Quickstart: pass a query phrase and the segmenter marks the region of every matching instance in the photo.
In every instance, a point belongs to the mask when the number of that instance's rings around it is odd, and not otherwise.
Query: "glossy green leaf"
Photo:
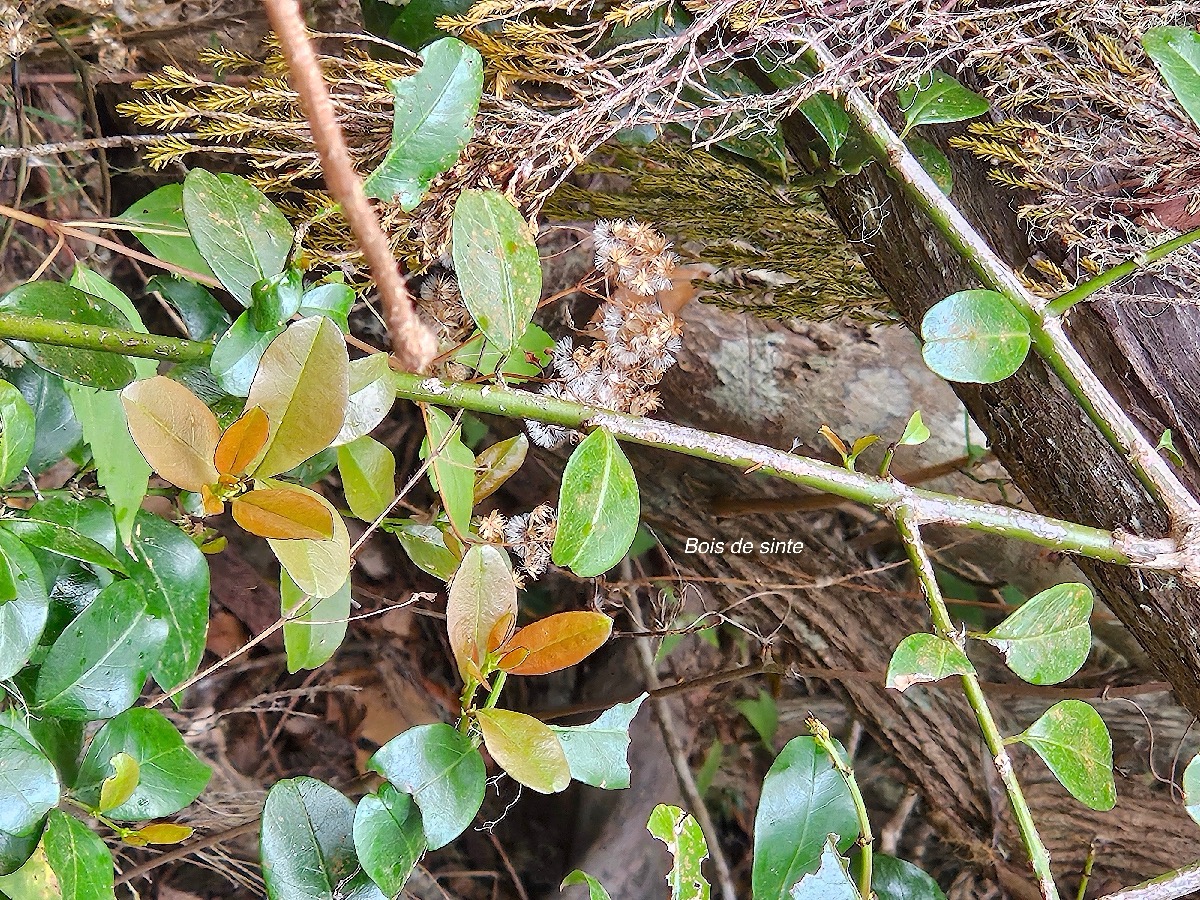
[[[82,430],[75,416],[61,378],[34,365],[25,365],[8,371],[5,376],[21,393],[34,413],[36,425],[33,448],[27,466],[35,476],[74,451],[82,441]]]
[[[274,340],[263,355],[247,397],[247,407],[259,406],[268,416],[270,428],[265,453],[254,474],[258,477],[266,477],[286,471],[328,446],[337,435],[343,425],[348,395],[348,358],[345,344],[339,329],[326,317],[309,317],[293,324]]]
[[[1142,38],[1142,45],[1146,53],[1153,61],[1174,95],[1194,124],[1200,127],[1200,33],[1188,28],[1175,26],[1161,26],[1146,30]]]
[[[914,685],[935,682],[954,675],[975,674],[975,668],[962,649],[950,641],[930,633],[917,633],[904,638],[894,652],[889,664],[886,677],[886,687],[902,692]]]
[[[59,282],[37,281],[18,286],[0,298],[0,312],[51,321],[124,329],[128,329],[130,324],[126,317],[110,302]],[[134,365],[125,357],[111,353],[13,340],[7,341],[20,353],[38,365],[72,382],[106,390],[119,390],[133,380],[135,373]]]
[[[839,152],[848,137],[850,129],[850,120],[842,104],[826,93],[820,92],[811,96],[800,105],[799,110],[824,141],[828,149],[831,160],[836,160]]]
[[[349,394],[343,426],[331,444],[336,447],[348,443],[368,434],[384,420],[394,403],[395,397],[395,384],[392,378],[387,355],[380,352],[349,362]]]
[[[505,382],[520,383],[539,376],[550,360],[554,341],[540,326],[530,324],[515,348],[507,353],[500,350],[479,331],[460,346],[451,357],[453,361],[469,367],[480,375],[494,375],[499,371]]]
[[[383,895],[360,865],[355,852],[353,839],[354,805],[339,792],[316,779],[301,777],[279,781],[270,789],[263,809],[260,848],[266,892],[269,900],[383,900]]]
[[[437,17],[459,15],[468,11],[475,0],[412,0],[401,8],[391,21],[386,33],[388,38],[412,50],[418,50],[446,34],[435,26]]]
[[[949,160],[941,150],[933,143],[918,137],[910,137],[906,141],[906,146],[944,195],[949,196],[952,192],[954,181],[952,168]]]
[[[5,520],[0,527],[15,535],[26,545],[40,548],[55,554],[122,574],[127,574],[124,565],[111,551],[96,541],[82,534],[73,528],[55,521],[38,517],[38,510],[36,506],[23,517]]]
[[[756,900],[787,900],[790,888],[804,875],[817,870],[829,834],[839,835],[838,848],[845,850],[858,838],[859,826],[853,802],[842,776],[835,770],[829,757],[810,736],[800,736],[791,740],[775,760],[765,779],[755,820],[754,853],[752,876],[753,895]]]
[[[352,513],[362,521],[371,522],[388,510],[396,496],[395,477],[396,467],[395,458],[388,448],[367,436],[363,436],[338,448],[338,466],[346,499]]]
[[[351,582],[348,577],[339,588],[327,597],[311,597],[299,588],[285,570],[281,574],[280,588],[282,612],[290,617],[283,627],[288,670],[292,673],[305,669],[315,669],[330,659],[341,644],[346,634],[351,608]]]
[[[135,787],[127,798],[107,811],[108,816],[114,820],[141,821],[172,815],[192,804],[205,788],[212,772],[186,745],[176,727],[157,710],[136,706],[119,714],[103,725],[91,741],[75,782],[74,793],[81,801],[90,805],[101,804],[103,780],[108,776],[110,761],[119,754],[126,754],[137,763],[139,775]]]
[[[489,544],[475,544],[467,551],[450,585],[446,612],[449,641],[462,678],[466,681],[473,677],[478,679],[487,655],[503,643],[516,620],[517,612],[517,596],[509,557],[504,550]],[[508,629],[498,634],[498,629]]]
[[[147,226],[144,230],[133,228],[133,234],[157,258],[202,275],[216,276],[201,254],[190,234],[183,210],[183,184],[170,184],[157,189],[130,206],[118,219],[123,222]]]
[[[145,598],[139,586],[129,579],[114,582],[100,592],[86,609],[67,627],[50,648],[40,671],[35,692],[37,710],[44,714],[73,720],[110,718],[132,706],[158,658],[167,636],[167,624],[149,615]]]
[[[355,291],[347,284],[327,281],[312,287],[302,295],[298,312],[302,317],[323,315],[334,321],[342,332],[349,332],[348,316],[355,301]],[[374,354],[386,358],[386,354]]]
[[[232,323],[230,316],[207,289],[198,284],[170,275],[160,274],[151,277],[147,284],[147,291],[157,291],[181,317],[190,339],[203,341],[209,340],[225,333]]]
[[[1109,810],[1116,804],[1116,792],[1112,768],[1112,743],[1107,727],[1093,707],[1081,700],[1069,699],[1059,702],[1046,711],[1019,739],[1038,753],[1061,784],[1077,799],[1092,809]]]
[[[113,773],[104,778],[101,784],[96,808],[99,812],[106,813],[126,802],[137,788],[141,769],[136,759],[124,752],[119,752],[111,757],[108,764]]]
[[[579,885],[587,885],[589,900],[611,900],[610,895],[597,879],[581,870],[576,869],[567,875],[560,885],[560,892],[570,886]]]
[[[283,332],[282,328],[264,332],[256,330],[251,321],[249,312],[243,312],[218,342],[210,360],[211,371],[222,389],[232,395],[243,397],[247,395],[262,357],[273,340]]]
[[[447,547],[445,535],[435,526],[410,522],[383,527],[398,538],[405,552],[414,565],[427,573],[444,581],[449,581],[457,570],[461,561],[461,556]]]
[[[436,407],[424,406],[427,437],[422,445],[421,456],[425,459],[430,452],[435,452],[427,474],[431,484],[439,494],[450,520],[460,535],[468,534],[473,506],[475,475],[475,456],[461,441],[460,430],[444,412]]]
[[[110,852],[98,835],[79,819],[55,809],[50,814],[42,841],[46,859],[57,879],[61,900],[114,900],[114,862]]]
[[[325,540],[309,540],[269,539],[268,543],[284,569],[302,592],[311,597],[330,597],[339,591],[349,575],[351,565],[349,536],[343,519],[325,498],[306,488],[291,485],[290,490],[303,491],[315,498],[331,513],[333,522],[333,537]]]
[[[198,250],[222,284],[242,305],[248,307],[252,301],[251,289],[254,284],[283,270],[293,239],[293,231],[286,218],[264,194],[240,176],[224,173],[214,174],[201,169],[193,169],[187,174],[182,191],[182,206],[187,225]]]
[[[16,898],[25,887],[24,883],[15,888],[14,883],[26,881],[24,877],[32,872],[28,869],[15,879],[5,877],[24,868],[36,851],[42,859],[29,865],[30,869],[43,867],[47,873],[49,869],[39,848],[42,832],[42,827],[37,827],[28,834],[19,836],[0,831],[0,894]]]
[[[84,736],[86,725],[82,722],[46,717],[31,717],[27,721],[28,736],[54,764],[64,784],[74,783],[83,753]]]
[[[430,849],[439,849],[461,834],[471,823],[483,802],[486,786],[486,771],[483,759],[468,737],[446,723],[436,723],[411,728],[389,741],[377,751],[368,763],[368,767],[384,776],[397,789],[413,796],[421,812],[422,825]]]
[[[789,893],[791,900],[861,900],[861,895],[850,875],[846,860],[839,854],[834,836],[830,835],[823,846],[817,871],[805,875],[792,887]]]
[[[33,453],[36,433],[36,421],[34,412],[19,390],[8,382],[0,381],[0,486],[9,485],[18,478]]]
[[[879,900],[946,900],[945,895],[931,876],[913,864],[889,855],[874,853],[873,858],[871,888]],[[857,854],[852,861],[851,870],[856,876],[860,869],[861,854]]]
[[[264,332],[286,326],[287,322],[300,309],[303,286],[302,274],[299,270],[290,267],[279,273],[265,278],[252,285],[251,290],[250,321],[256,331]]]
[[[653,809],[647,824],[648,831],[666,845],[673,858],[673,866],[666,879],[671,891],[671,900],[709,900],[710,887],[702,872],[702,862],[708,855],[708,847],[699,824],[692,815],[677,807],[660,804]]]
[[[643,694],[631,702],[619,704],[605,711],[591,724],[576,726],[550,726],[557,735],[569,766],[571,777],[578,781],[603,789],[624,789],[630,786],[631,773],[627,758],[630,740],[628,731],[632,721],[648,694]]]
[[[476,471],[473,501],[476,505],[491,495],[519,470],[525,460],[529,445],[527,437],[522,433],[511,438],[495,443],[480,453],[476,459]]]
[[[536,718],[516,711],[492,708],[478,710],[477,719],[485,744],[492,757],[513,779],[539,793],[548,794],[561,792],[570,784],[571,774],[567,759],[555,731]]]
[[[1054,586],[1030,599],[983,637],[1003,655],[1009,668],[1024,680],[1034,684],[1057,684],[1074,675],[1084,665],[1091,646],[1090,616],[1093,608],[1093,594],[1085,584],[1067,583]]]
[[[1200,825],[1200,754],[1196,754],[1190,761],[1184,771],[1182,782],[1185,807],[1188,815]]]
[[[460,194],[453,213],[453,257],[463,301],[482,332],[501,352],[508,353],[517,346],[536,309],[541,295],[542,274],[536,243],[524,218],[508,198],[498,192],[469,189]]]
[[[559,502],[558,526],[552,549],[554,563],[567,566],[582,577],[592,577],[602,574],[620,562],[630,547],[636,532],[640,513],[640,499],[634,472],[615,438],[602,427],[591,434],[574,450],[563,472]]]
[[[381,164],[363,183],[367,196],[386,201],[398,200],[403,210],[410,211],[420,202],[434,179],[452,166],[470,139],[481,96],[483,80],[482,58],[477,50],[452,37],[445,37],[421,51],[422,66],[417,73],[388,82],[394,98],[394,123],[390,147]]]
[[[354,845],[360,862],[366,872],[388,897],[398,896],[426,848],[426,842],[419,811],[409,795],[398,792],[391,784],[384,783],[376,793],[363,796],[356,809],[353,826]]]
[[[951,295],[928,310],[922,322],[923,356],[930,369],[949,381],[976,383],[992,383],[1003,380],[1017,371],[1028,353],[1031,342],[1028,323],[1019,310],[1001,294],[988,290],[967,290]]]
[[[15,730],[0,725],[0,796],[6,798],[0,805],[0,831],[15,836],[27,835],[39,828],[45,814],[59,803],[60,787],[58,775],[53,765],[40,750]]]
[[[41,570],[33,554],[14,536],[0,529],[0,574],[7,589],[11,589],[12,593],[0,601],[0,680],[10,679],[23,667],[37,646],[47,620],[49,605],[49,599]]]
[[[923,421],[920,411],[918,410],[911,415],[901,436],[897,442],[897,446],[914,446],[923,444],[930,439],[930,431]]]
[[[965,87],[951,76],[935,69],[929,76],[924,76],[919,84],[903,87],[897,93],[906,124],[905,134],[914,127],[925,124],[952,123],[976,117],[987,112],[989,108],[987,100]]]

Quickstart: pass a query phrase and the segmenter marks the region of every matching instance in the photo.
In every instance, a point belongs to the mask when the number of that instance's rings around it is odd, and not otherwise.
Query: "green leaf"
[[[631,466],[612,435],[601,427],[585,438],[573,452],[564,469],[560,491],[558,527],[552,549],[552,559],[557,564],[567,566],[582,577],[592,577],[602,574],[620,562],[630,547],[637,529],[640,510],[638,486]]]
[[[354,805],[339,792],[316,779],[301,777],[279,781],[270,789],[263,810],[260,846],[267,897],[274,900],[383,900],[383,896],[360,865],[355,852],[353,839]]]
[[[0,312],[39,319],[46,323],[56,321],[78,325],[90,325],[121,329],[129,329],[130,322],[112,303],[62,283],[39,281],[20,285],[0,298]],[[133,380],[135,373],[134,365],[126,358],[113,353],[13,340],[7,341],[20,353],[41,367],[69,381],[105,390],[119,390]]]
[[[630,786],[631,773],[627,759],[630,740],[628,731],[631,723],[648,694],[644,694],[630,702],[619,704],[605,711],[591,724],[576,726],[550,726],[558,738],[567,760],[572,778],[595,787],[606,789],[624,789]]]
[[[353,827],[354,846],[363,869],[387,896],[397,898],[426,848],[426,842],[419,811],[408,794],[399,793],[390,784],[384,783],[376,793],[364,796],[359,802],[355,812]]]
[[[10,588],[12,592],[0,602],[0,680],[6,680],[14,676],[25,664],[37,646],[48,617],[49,601],[41,569],[33,555],[16,537],[0,530],[0,569],[6,589]]]
[[[79,819],[54,809],[50,814],[42,841],[46,858],[57,879],[61,900],[114,900],[114,865],[112,855],[101,839]]]
[[[844,850],[858,837],[859,827],[854,805],[844,780],[812,737],[800,736],[791,740],[773,763],[764,781],[755,821],[754,854],[752,875],[753,895],[756,900],[787,900],[790,888],[803,876],[817,870],[829,834],[839,835],[838,847]]]
[[[287,322],[300,308],[303,289],[302,273],[298,270],[290,267],[281,272],[265,278],[251,286],[251,304],[249,309],[251,322],[256,331],[265,332],[286,326]]]
[[[846,860],[839,854],[834,835],[830,835],[823,846],[818,869],[814,872],[804,875],[791,889],[788,895],[792,900],[861,900],[861,895],[850,876]]]
[[[348,360],[346,346],[339,330],[327,317],[309,317],[293,324],[274,340],[263,355],[247,397],[247,407],[259,406],[268,415],[270,429],[265,452],[254,473],[259,478],[271,476],[288,470],[328,446],[337,435],[343,425],[348,395]]]
[[[461,441],[459,428],[454,426],[449,416],[437,407],[424,406],[427,439],[423,442],[420,456],[425,459],[431,451],[436,451],[428,471],[429,482],[440,495],[447,514],[456,531],[461,535],[468,534],[473,505],[475,474],[475,456]]]
[[[888,855],[876,853],[873,857],[871,888],[879,900],[946,900],[945,895],[931,876],[916,866],[906,861]],[[860,872],[862,855],[858,853],[852,861],[852,872]]]
[[[460,346],[451,357],[453,361],[469,367],[480,375],[493,375],[499,370],[505,382],[520,383],[540,375],[550,358],[555,341],[537,325],[531,324],[526,329],[517,347],[507,354],[501,351],[481,333],[477,332]]]
[[[331,597],[341,589],[350,572],[350,540],[344,521],[333,506],[323,497],[309,489],[297,486],[289,486],[290,490],[303,491],[315,498],[331,513],[333,521],[333,537],[325,540],[293,539],[269,539],[268,543],[284,569],[300,590],[310,597]],[[272,486],[271,482],[263,482],[267,486]]]
[[[1200,825],[1200,754],[1196,754],[1188,764],[1184,772],[1182,782],[1185,806],[1188,815]]]
[[[445,537],[441,530],[434,526],[411,522],[400,524],[384,525],[383,528],[396,536],[411,561],[420,569],[444,581],[449,581],[457,570],[462,558],[447,547]]]
[[[9,371],[6,377],[19,390],[34,413],[36,425],[32,453],[26,465],[35,476],[71,453],[79,444],[82,438],[82,430],[76,419],[60,378],[34,365],[26,365]]]
[[[106,813],[126,802],[138,786],[140,770],[137,760],[125,752],[117,752],[109,761],[113,774],[103,779],[100,788],[98,801],[95,807],[99,812]]]
[[[443,722],[411,728],[389,741],[377,751],[368,763],[369,768],[381,774],[400,791],[412,795],[421,811],[422,825],[431,851],[443,847],[463,832],[471,823],[483,802],[486,786],[486,772],[483,758],[467,736]]]
[[[146,600],[139,586],[133,581],[123,580],[111,584],[100,592],[86,609],[67,627],[50,648],[40,671],[35,692],[37,709],[44,714],[73,720],[110,718],[132,706],[157,660],[167,636],[167,624],[148,615]]]
[[[498,192],[469,189],[460,194],[453,213],[453,259],[463,301],[482,332],[503,354],[515,349],[529,324],[541,296],[542,273],[537,248],[527,223],[511,201]]]
[[[301,316],[306,317],[317,315],[323,315],[334,321],[342,332],[349,332],[348,316],[353,306],[355,298],[354,290],[347,284],[336,282],[325,282],[312,287],[302,295],[298,312]],[[372,356],[382,356],[386,359],[386,354],[376,354]]]
[[[210,368],[220,387],[231,395],[242,397],[247,395],[262,357],[273,340],[283,332],[282,328],[260,333],[253,327],[249,312],[243,312],[218,342],[210,360]]]
[[[42,835],[42,827],[37,827],[27,835],[17,836],[0,831],[0,895],[6,894],[14,898],[19,898],[25,886],[15,887],[13,883],[24,881],[22,876],[12,879],[5,877],[25,867],[37,849]],[[40,861],[31,865],[30,869],[44,866],[48,872],[48,864],[44,864],[44,855],[39,852]],[[29,874],[29,869],[23,875]]]
[[[516,620],[518,610],[516,589],[508,555],[504,550],[489,544],[474,544],[466,553],[449,587],[446,612],[448,638],[462,678],[465,682],[473,677],[479,679],[486,657],[503,643]]]
[[[367,436],[363,436],[338,448],[338,466],[346,499],[352,513],[363,521],[372,522],[390,508],[396,494],[395,479],[396,464],[394,456],[388,448]]]
[[[202,275],[215,276],[190,235],[183,209],[183,184],[170,184],[157,189],[132,205],[121,215],[119,220],[128,223],[149,226],[146,230],[134,229],[132,233],[157,258]]]
[[[494,760],[515,780],[539,793],[550,794],[564,791],[571,781],[570,768],[556,733],[551,727],[531,716],[510,710],[493,708],[478,710],[477,719],[486,747]]]
[[[673,857],[673,867],[666,877],[671,890],[671,900],[708,900],[711,888],[702,873],[702,862],[708,855],[708,848],[700,826],[694,817],[677,807],[660,804],[653,809],[646,826],[651,835],[663,842]]]
[[[1000,381],[1015,373],[1023,362],[1030,348],[1029,324],[1019,310],[1001,294],[988,290],[965,290],[949,296],[928,310],[922,322],[923,356],[930,369],[945,379],[958,382],[991,383]]]
[[[207,560],[191,538],[177,526],[147,511],[139,511],[128,548],[127,574],[143,589],[149,613],[167,624],[168,630],[163,650],[151,673],[159,686],[168,691],[182,683],[197,670],[205,649],[209,612],[210,575]]]
[[[893,654],[888,667],[885,687],[903,692],[913,685],[935,682],[954,675],[975,674],[975,668],[962,649],[947,639],[928,633],[917,633],[904,638]]]
[[[5,520],[0,525],[5,530],[15,535],[26,545],[40,548],[52,553],[122,574],[127,574],[124,565],[111,551],[96,541],[82,534],[73,528],[53,520],[40,518],[38,506],[34,506],[24,517]]]
[[[560,885],[560,891],[572,885],[587,885],[589,894],[589,900],[611,900],[610,895],[597,879],[581,870],[576,869],[567,875]]]
[[[850,132],[850,119],[842,104],[826,93],[815,93],[799,106],[800,111],[824,141],[828,149],[831,160],[836,160],[840,149],[844,144]]]
[[[923,421],[921,413],[918,409],[910,417],[900,438],[897,442],[897,446],[913,446],[925,443],[930,437],[930,431]]]
[[[0,831],[13,836],[25,836],[40,828],[43,817],[58,804],[60,797],[59,777],[54,767],[41,751],[15,730],[0,724],[0,795],[7,799],[0,805]]]
[[[9,485],[18,478],[31,456],[34,448],[36,432],[36,421],[34,412],[19,390],[8,382],[0,381],[0,486]]]
[[[898,92],[899,101],[906,121],[905,133],[919,125],[957,122],[984,114],[990,109],[987,100],[965,87],[952,77],[938,70],[933,70],[927,81],[922,78],[922,83],[901,88]]]
[[[1025,681],[1040,685],[1057,684],[1074,675],[1084,665],[1091,646],[1090,616],[1093,608],[1093,594],[1085,584],[1067,583],[1055,586],[1034,596],[983,637],[999,651],[1010,669]]]
[[[1142,46],[1159,70],[1170,89],[1194,124],[1200,127],[1200,35],[1194,30],[1182,27],[1163,26],[1147,29],[1142,38]]]
[[[88,748],[75,783],[74,793],[80,801],[93,806],[102,805],[102,784],[107,776],[110,762],[118,754],[127,754],[138,765],[139,777],[128,797],[106,812],[114,820],[141,821],[172,815],[193,803],[209,782],[211,771],[186,745],[177,729],[164,715],[152,709],[137,706],[116,715],[97,732]]]
[[[528,452],[529,443],[525,434],[521,433],[514,437],[495,443],[480,453],[476,459],[476,472],[473,499],[475,505],[490,496],[518,471],[524,462]]]
[[[224,333],[230,326],[232,321],[229,315],[206,288],[193,282],[170,275],[159,274],[151,277],[147,284],[147,291],[156,291],[173,307],[182,320],[191,340],[206,341]]]
[[[1069,699],[1058,702],[1045,713],[1018,739],[1036,751],[1057,779],[1072,795],[1090,808],[1103,811],[1113,808],[1117,799],[1112,767],[1112,747],[1110,735],[1102,719],[1092,706],[1080,700]]]
[[[264,194],[240,176],[225,173],[213,174],[201,169],[193,169],[187,174],[182,191],[182,206],[187,225],[198,250],[222,284],[243,306],[249,307],[252,301],[251,289],[254,284],[283,270],[294,237],[292,229],[286,218]]]
[[[774,752],[774,739],[778,726],[778,709],[774,698],[767,690],[761,689],[757,698],[740,700],[734,703],[735,708],[743,715],[755,730],[767,750]]]
[[[390,147],[381,164],[363,183],[367,196],[386,201],[398,200],[406,213],[416,207],[435,178],[453,166],[472,136],[474,119],[478,112],[483,82],[482,58],[477,50],[452,37],[445,37],[421,51],[422,66],[417,73],[388,82],[394,98],[394,123]]]
[[[445,35],[435,24],[436,19],[442,16],[451,16],[463,14],[469,10],[474,0],[411,0],[399,12],[392,21],[385,35],[390,39],[412,50],[417,50]]]
[[[378,353],[351,361],[349,365],[348,398],[345,417],[342,427],[331,445],[336,447],[349,443],[369,433],[383,421],[395,401],[395,388],[386,354]]]
[[[281,603],[283,614],[288,615],[297,609],[301,610],[284,624],[284,640],[287,657],[288,672],[294,673],[303,669],[315,669],[331,658],[341,644],[346,634],[351,608],[351,581],[348,577],[341,586],[327,597],[310,597],[300,589],[285,570],[281,574]]]
[[[914,156],[944,195],[949,196],[952,192],[954,181],[952,168],[949,160],[941,150],[933,143],[918,137],[908,137],[905,142],[908,149]]]

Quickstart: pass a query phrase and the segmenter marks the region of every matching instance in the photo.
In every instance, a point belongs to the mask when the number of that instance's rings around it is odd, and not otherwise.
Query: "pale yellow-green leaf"
[[[333,537],[325,540],[291,539],[268,539],[268,543],[283,567],[302,592],[310,596],[325,597],[333,595],[345,581],[350,572],[350,539],[344,522],[333,506],[319,494],[299,486],[289,486],[289,489],[301,491],[317,499],[333,516]],[[263,482],[264,487],[278,487],[278,482]]]

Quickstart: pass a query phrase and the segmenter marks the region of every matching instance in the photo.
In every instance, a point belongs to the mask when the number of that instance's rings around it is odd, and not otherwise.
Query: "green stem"
[[[0,338],[99,351],[106,351],[126,356],[181,362],[206,359],[213,351],[213,344],[125,330],[38,318],[9,313],[0,313]]]
[[[1200,229],[1195,229],[1156,246],[1134,258],[1111,268],[1086,281],[1051,301],[1045,308],[1045,313],[1049,316],[1061,317],[1073,306],[1112,284],[1130,276],[1176,251],[1200,239]]]
[[[1049,854],[1042,841],[1005,746],[1004,739],[993,717],[977,676],[970,674],[962,676],[964,690],[1011,804],[1019,831],[1045,900],[1060,900],[1053,878]],[[892,511],[892,516],[929,606],[935,633],[946,640],[955,641],[955,628],[937,582],[935,571],[920,534],[920,525],[913,510],[907,506],[901,506]]]
[[[815,717],[810,715],[806,720],[806,726],[818,745],[829,756],[834,767],[842,777],[850,793],[855,809],[860,831],[858,842],[861,849],[861,870],[859,878],[859,892],[863,900],[870,900],[873,871],[873,833],[864,798],[858,785],[852,768],[842,756],[832,739],[826,726]]]
[[[491,709],[495,707],[504,686],[507,676],[507,671],[500,670],[495,678],[495,682],[484,703],[483,709]]]

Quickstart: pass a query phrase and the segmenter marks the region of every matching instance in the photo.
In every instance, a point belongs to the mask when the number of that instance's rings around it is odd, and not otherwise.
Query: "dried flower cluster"
[[[679,258],[671,249],[668,240],[647,225],[631,220],[600,221],[593,231],[596,253],[596,268],[639,295],[649,297],[656,293],[667,290],[672,286],[671,274],[679,265]]]
[[[526,579],[535,580],[545,573],[551,562],[551,552],[557,528],[557,510],[549,504],[540,504],[530,512],[518,514],[506,519],[498,510],[475,520],[475,527],[480,537],[491,543],[503,543],[520,561],[518,568],[513,575],[519,589],[524,586]]]

